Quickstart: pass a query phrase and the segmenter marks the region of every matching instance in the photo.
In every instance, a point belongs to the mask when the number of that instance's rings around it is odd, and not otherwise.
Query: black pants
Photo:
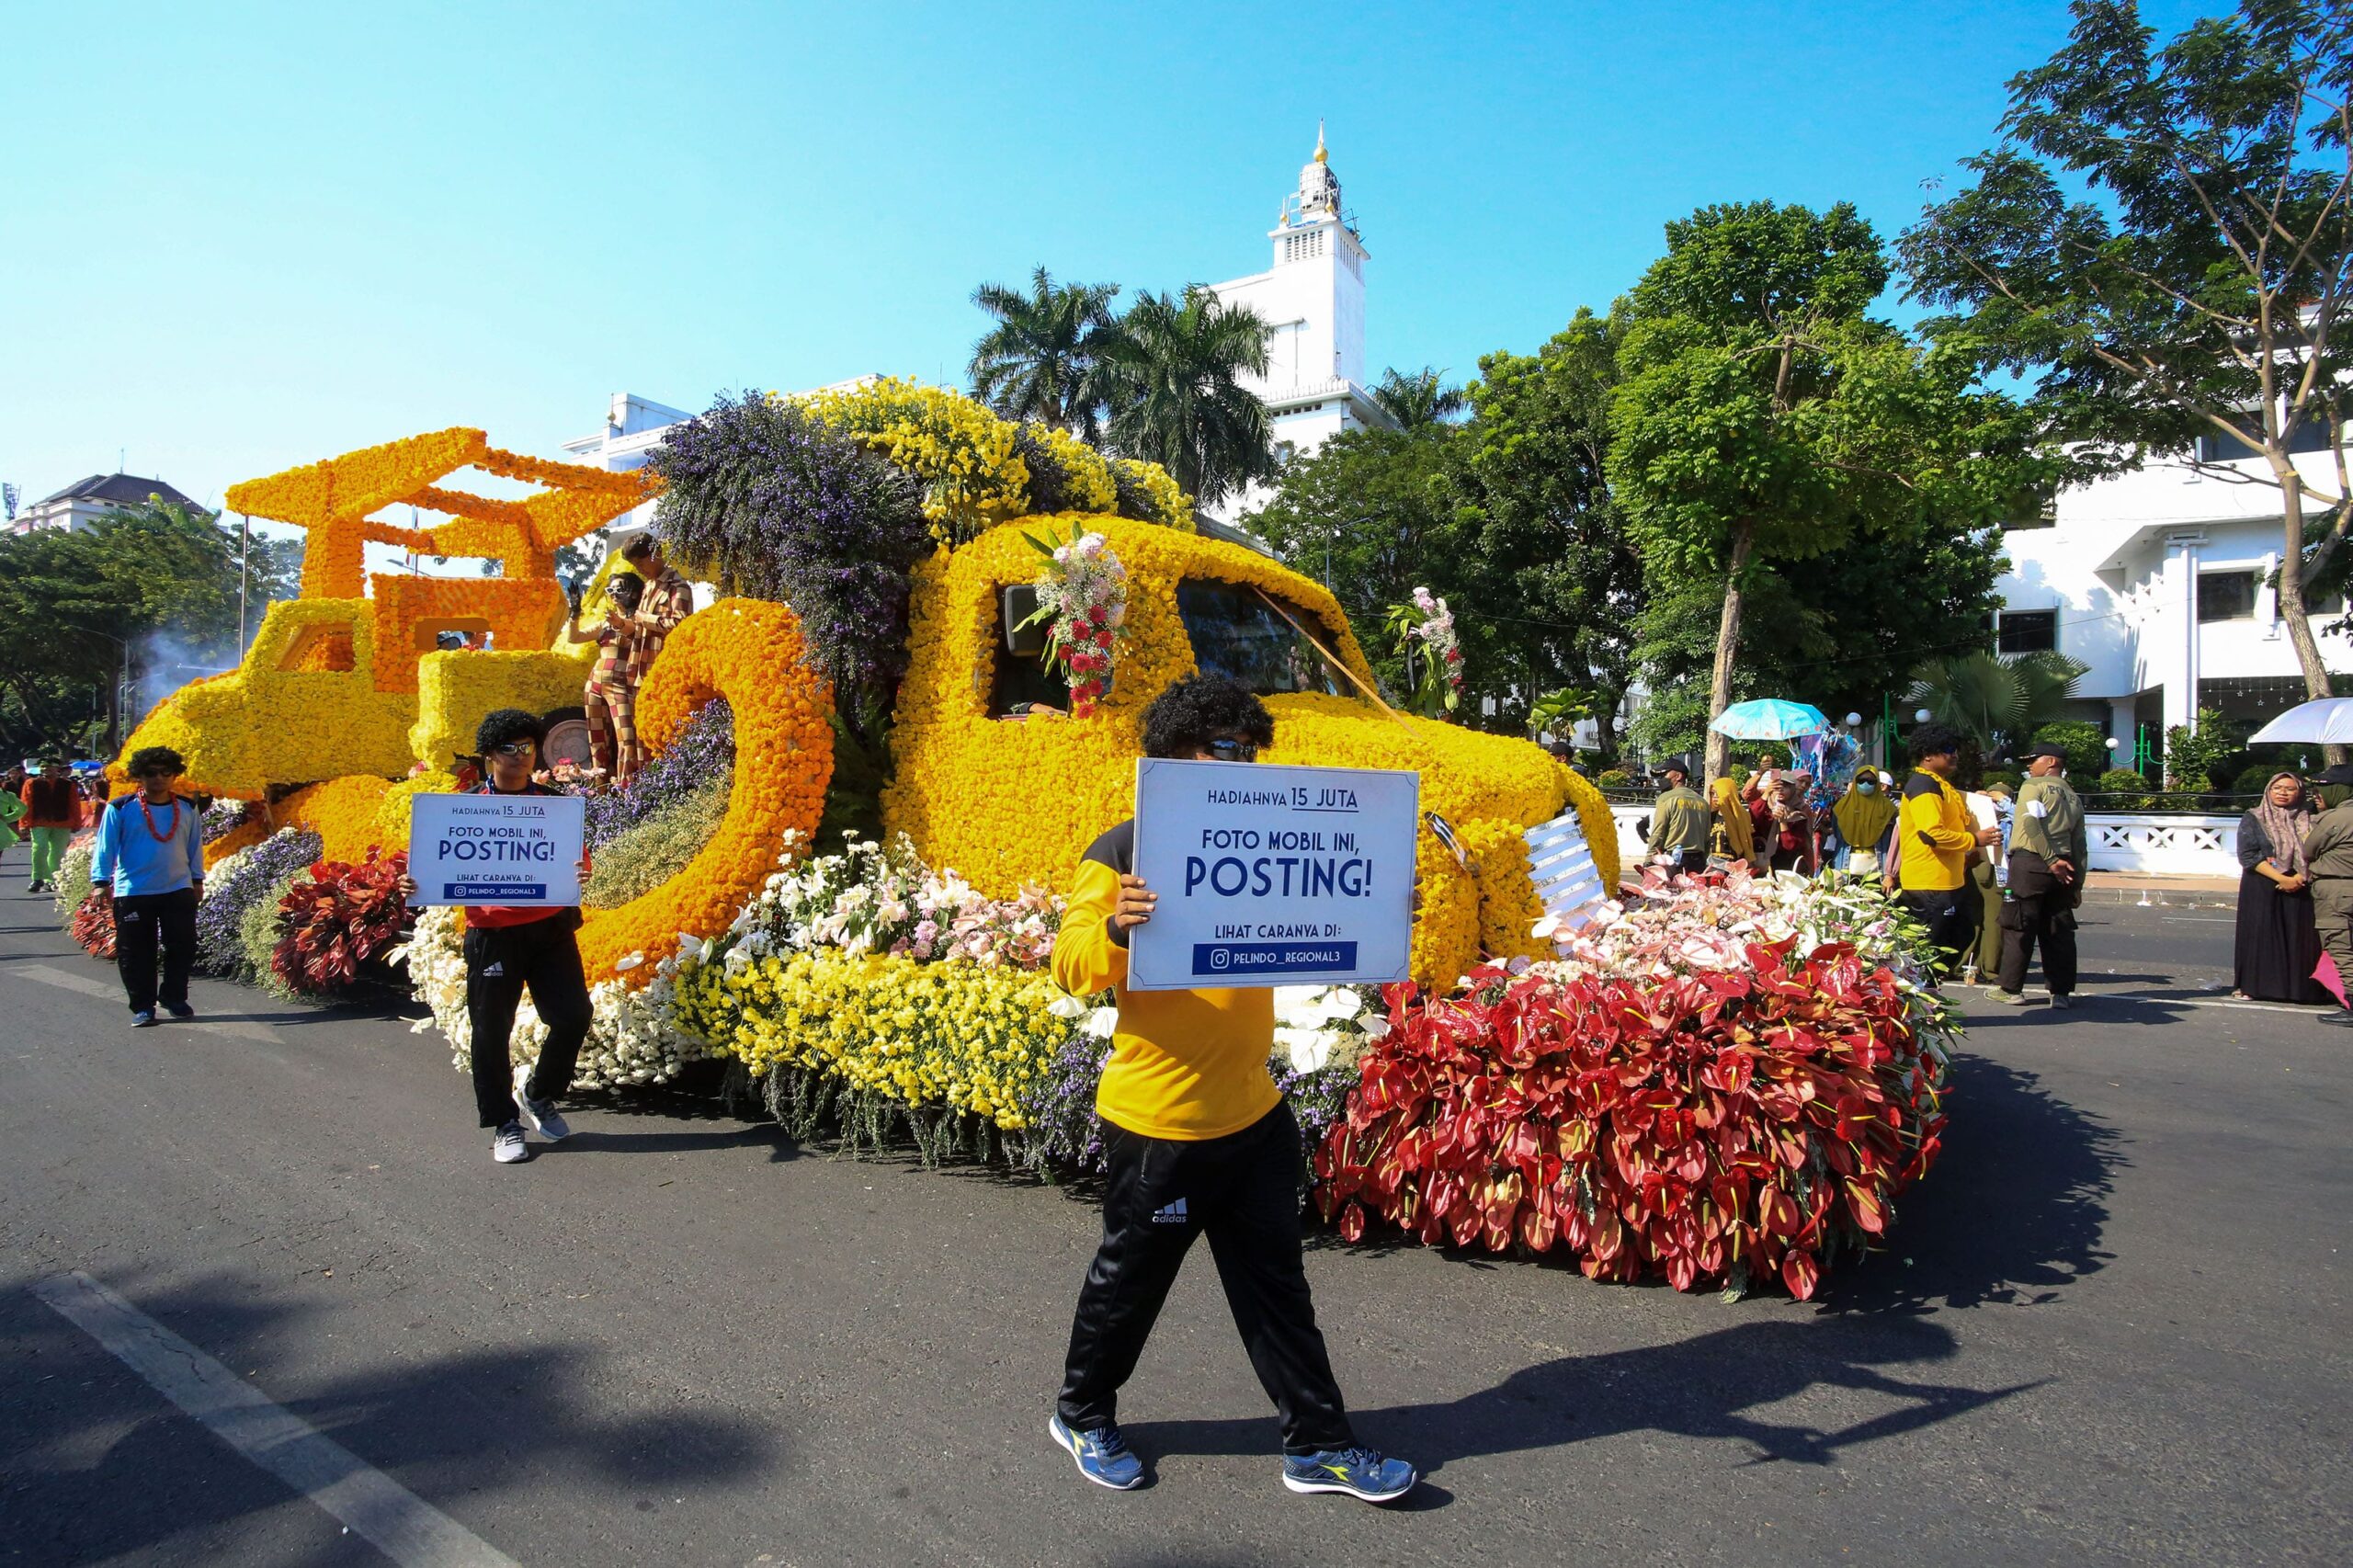
[[[1934,891],[1904,890],[1901,895],[1904,904],[1924,925],[1934,946],[1941,950],[1938,978],[1947,978],[1958,971],[1975,945],[1982,918],[1982,899],[1977,888],[1966,881],[1959,889]]]
[[[153,1012],[159,1002],[169,1006],[186,1006],[196,939],[195,920],[199,900],[193,887],[163,893],[115,897],[113,903],[116,925],[116,960],[131,1012]],[[163,969],[160,991],[157,981],[158,943],[162,949]]]
[[[1195,1142],[1153,1139],[1106,1125],[1105,1135],[1109,1171],[1104,1202],[1104,1234],[1077,1301],[1058,1411],[1066,1426],[1082,1432],[1113,1423],[1118,1392],[1131,1375],[1194,1237],[1206,1232],[1232,1314],[1259,1381],[1279,1409],[1285,1451],[1298,1455],[1355,1444],[1315,1316],[1302,1261],[1299,1196],[1301,1135],[1287,1103],[1239,1133]]]
[[[509,1040],[517,1007],[526,988],[549,1032],[526,1090],[535,1101],[551,1099],[567,1092],[591,1018],[588,993],[575,937],[576,915],[563,914],[514,926],[469,927],[464,937],[472,1079],[482,1127],[495,1128],[518,1119],[514,1100]]]
[[[2022,850],[2013,852],[2008,859],[2010,899],[2002,905],[1998,984],[2012,994],[2023,990],[2028,967],[2040,945],[2045,983],[2054,996],[2073,994],[2077,978],[2076,908],[2080,902],[2080,884],[2061,884],[2040,855]]]

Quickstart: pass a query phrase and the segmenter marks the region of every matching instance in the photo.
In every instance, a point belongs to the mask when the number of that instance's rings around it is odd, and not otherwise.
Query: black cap
[[[2341,785],[2353,786],[2353,764],[2339,764],[2330,767],[2318,776],[2317,782],[2324,785]]]
[[[2026,755],[2029,759],[2046,756],[2056,758],[2063,762],[2069,756],[2064,746],[2050,742],[2038,742],[2028,748]]]
[[[1691,776],[1692,770],[1688,758],[1679,756],[1667,757],[1659,766],[1659,772],[1664,773],[1671,771],[1682,773],[1687,778]]]

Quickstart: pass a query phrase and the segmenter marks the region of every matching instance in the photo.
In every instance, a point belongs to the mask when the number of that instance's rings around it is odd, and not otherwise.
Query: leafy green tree
[[[2328,675],[2306,615],[2306,581],[2342,581],[2347,536],[2345,325],[2353,260],[2353,15],[2337,0],[2243,0],[2234,15],[2200,18],[2161,46],[2131,0],[2076,0],[2071,40],[2046,62],[2012,79],[2001,145],[1966,163],[1975,183],[1927,210],[1900,243],[1913,297],[1951,310],[1927,330],[1983,365],[2036,377],[2035,404],[2085,474],[2134,467],[2151,453],[2280,491],[2284,538],[2278,598],[2311,697],[2328,695]],[[2211,457],[2252,450],[2257,464],[2200,460],[2192,446],[2201,436],[2220,438]],[[2327,465],[2292,460],[2310,435],[2333,455]]]
[[[2033,731],[2032,742],[2057,744],[2067,752],[2064,764],[2069,778],[2080,781],[2091,781],[2110,767],[2110,755],[2106,744],[2106,737],[2100,725],[2084,721],[2059,721],[2042,724]]]
[[[1746,602],[1759,581],[1783,564],[1818,557],[1852,540],[1977,526],[2015,508],[2029,476],[2025,460],[2030,428],[2010,398],[1973,387],[1974,363],[1962,355],[1928,353],[1865,311],[1888,282],[1889,269],[1875,233],[1845,203],[1822,213],[1764,202],[1709,208],[1667,227],[1668,251],[1634,289],[1610,418],[1609,480],[1658,600],[1662,585],[1690,603],[1697,583],[1712,581],[1721,598],[1708,696],[1711,718],[1733,701]],[[1726,759],[1722,737],[1710,732],[1707,766],[1717,772]]]
[[[1471,401],[1461,388],[1445,385],[1442,370],[1426,367],[1418,371],[1402,372],[1392,368],[1386,369],[1371,392],[1373,401],[1395,420],[1402,430],[1414,431],[1452,420],[1469,408]]]
[[[996,322],[975,344],[968,372],[973,396],[1013,422],[1033,421],[1064,427],[1092,445],[1100,440],[1103,395],[1097,360],[1117,328],[1111,301],[1120,290],[1118,285],[1055,284],[1044,266],[1034,269],[1029,290],[985,282],[974,290],[973,303]]]
[[[1927,709],[1934,720],[1962,731],[1989,754],[2005,745],[2021,742],[2040,727],[2055,722],[2086,665],[2063,655],[2049,652],[2007,655],[1976,652],[1928,660],[1920,665],[1904,702]]]
[[[1195,287],[1176,295],[1142,293],[1103,342],[1097,361],[1111,444],[1123,456],[1161,463],[1187,492],[1209,505],[1277,472],[1265,405],[1241,383],[1243,376],[1266,374],[1267,325],[1253,310],[1222,302],[1209,290]]]

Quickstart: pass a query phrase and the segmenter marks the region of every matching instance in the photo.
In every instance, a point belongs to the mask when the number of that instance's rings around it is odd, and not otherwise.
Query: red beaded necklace
[[[176,835],[179,803],[176,796],[172,798],[167,827],[161,832],[157,831],[150,807],[142,792],[138,799],[147,832],[154,841],[160,844],[169,843]]]

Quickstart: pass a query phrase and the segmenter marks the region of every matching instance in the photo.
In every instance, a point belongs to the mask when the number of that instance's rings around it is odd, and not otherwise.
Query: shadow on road
[[[1748,1462],[1831,1463],[1847,1448],[1911,1432],[1982,1408],[2039,1384],[1978,1390],[1896,1377],[1881,1368],[1949,1360],[1958,1350],[1952,1331],[1925,1320],[1833,1318],[1751,1322],[1671,1344],[1550,1361],[1513,1373],[1501,1383],[1454,1401],[1352,1412],[1358,1437],[1434,1471],[1457,1460],[1517,1454],[1636,1432],[1740,1442],[1750,1449]],[[1279,1450],[1278,1425],[1267,1419],[1126,1423],[1121,1429],[1146,1461],[1168,1453],[1257,1456]],[[1859,1391],[1897,1402],[1897,1407],[1834,1430],[1768,1418],[1759,1412],[1819,1387]]]
[[[540,1346],[391,1356],[295,1398],[263,1376],[255,1384],[313,1426],[438,1506],[518,1486],[606,1494],[637,1488],[664,1496],[724,1485],[779,1462],[773,1428],[702,1408],[615,1413],[575,1398],[590,1353],[571,1346]],[[66,1565],[108,1560],[277,1506],[294,1494],[224,1445],[33,1296],[21,1275],[0,1285],[0,1334],[16,1369],[0,1433],[0,1511],[6,1513],[11,1560]],[[265,1361],[268,1346],[302,1333],[306,1311],[256,1303],[251,1288],[221,1278],[158,1293],[117,1281],[137,1306],[240,1373]]]
[[[2039,1303],[2054,1299],[2060,1288],[2105,1266],[2113,1256],[2100,1248],[2116,1171],[2127,1163],[2109,1124],[2050,1093],[2034,1074],[1964,1051],[1954,1056],[1951,1120],[1941,1158],[1924,1181],[1898,1202],[1898,1221],[1887,1252],[1827,1277],[1818,1302],[1830,1311],[1916,1312],[1938,1307]]]

